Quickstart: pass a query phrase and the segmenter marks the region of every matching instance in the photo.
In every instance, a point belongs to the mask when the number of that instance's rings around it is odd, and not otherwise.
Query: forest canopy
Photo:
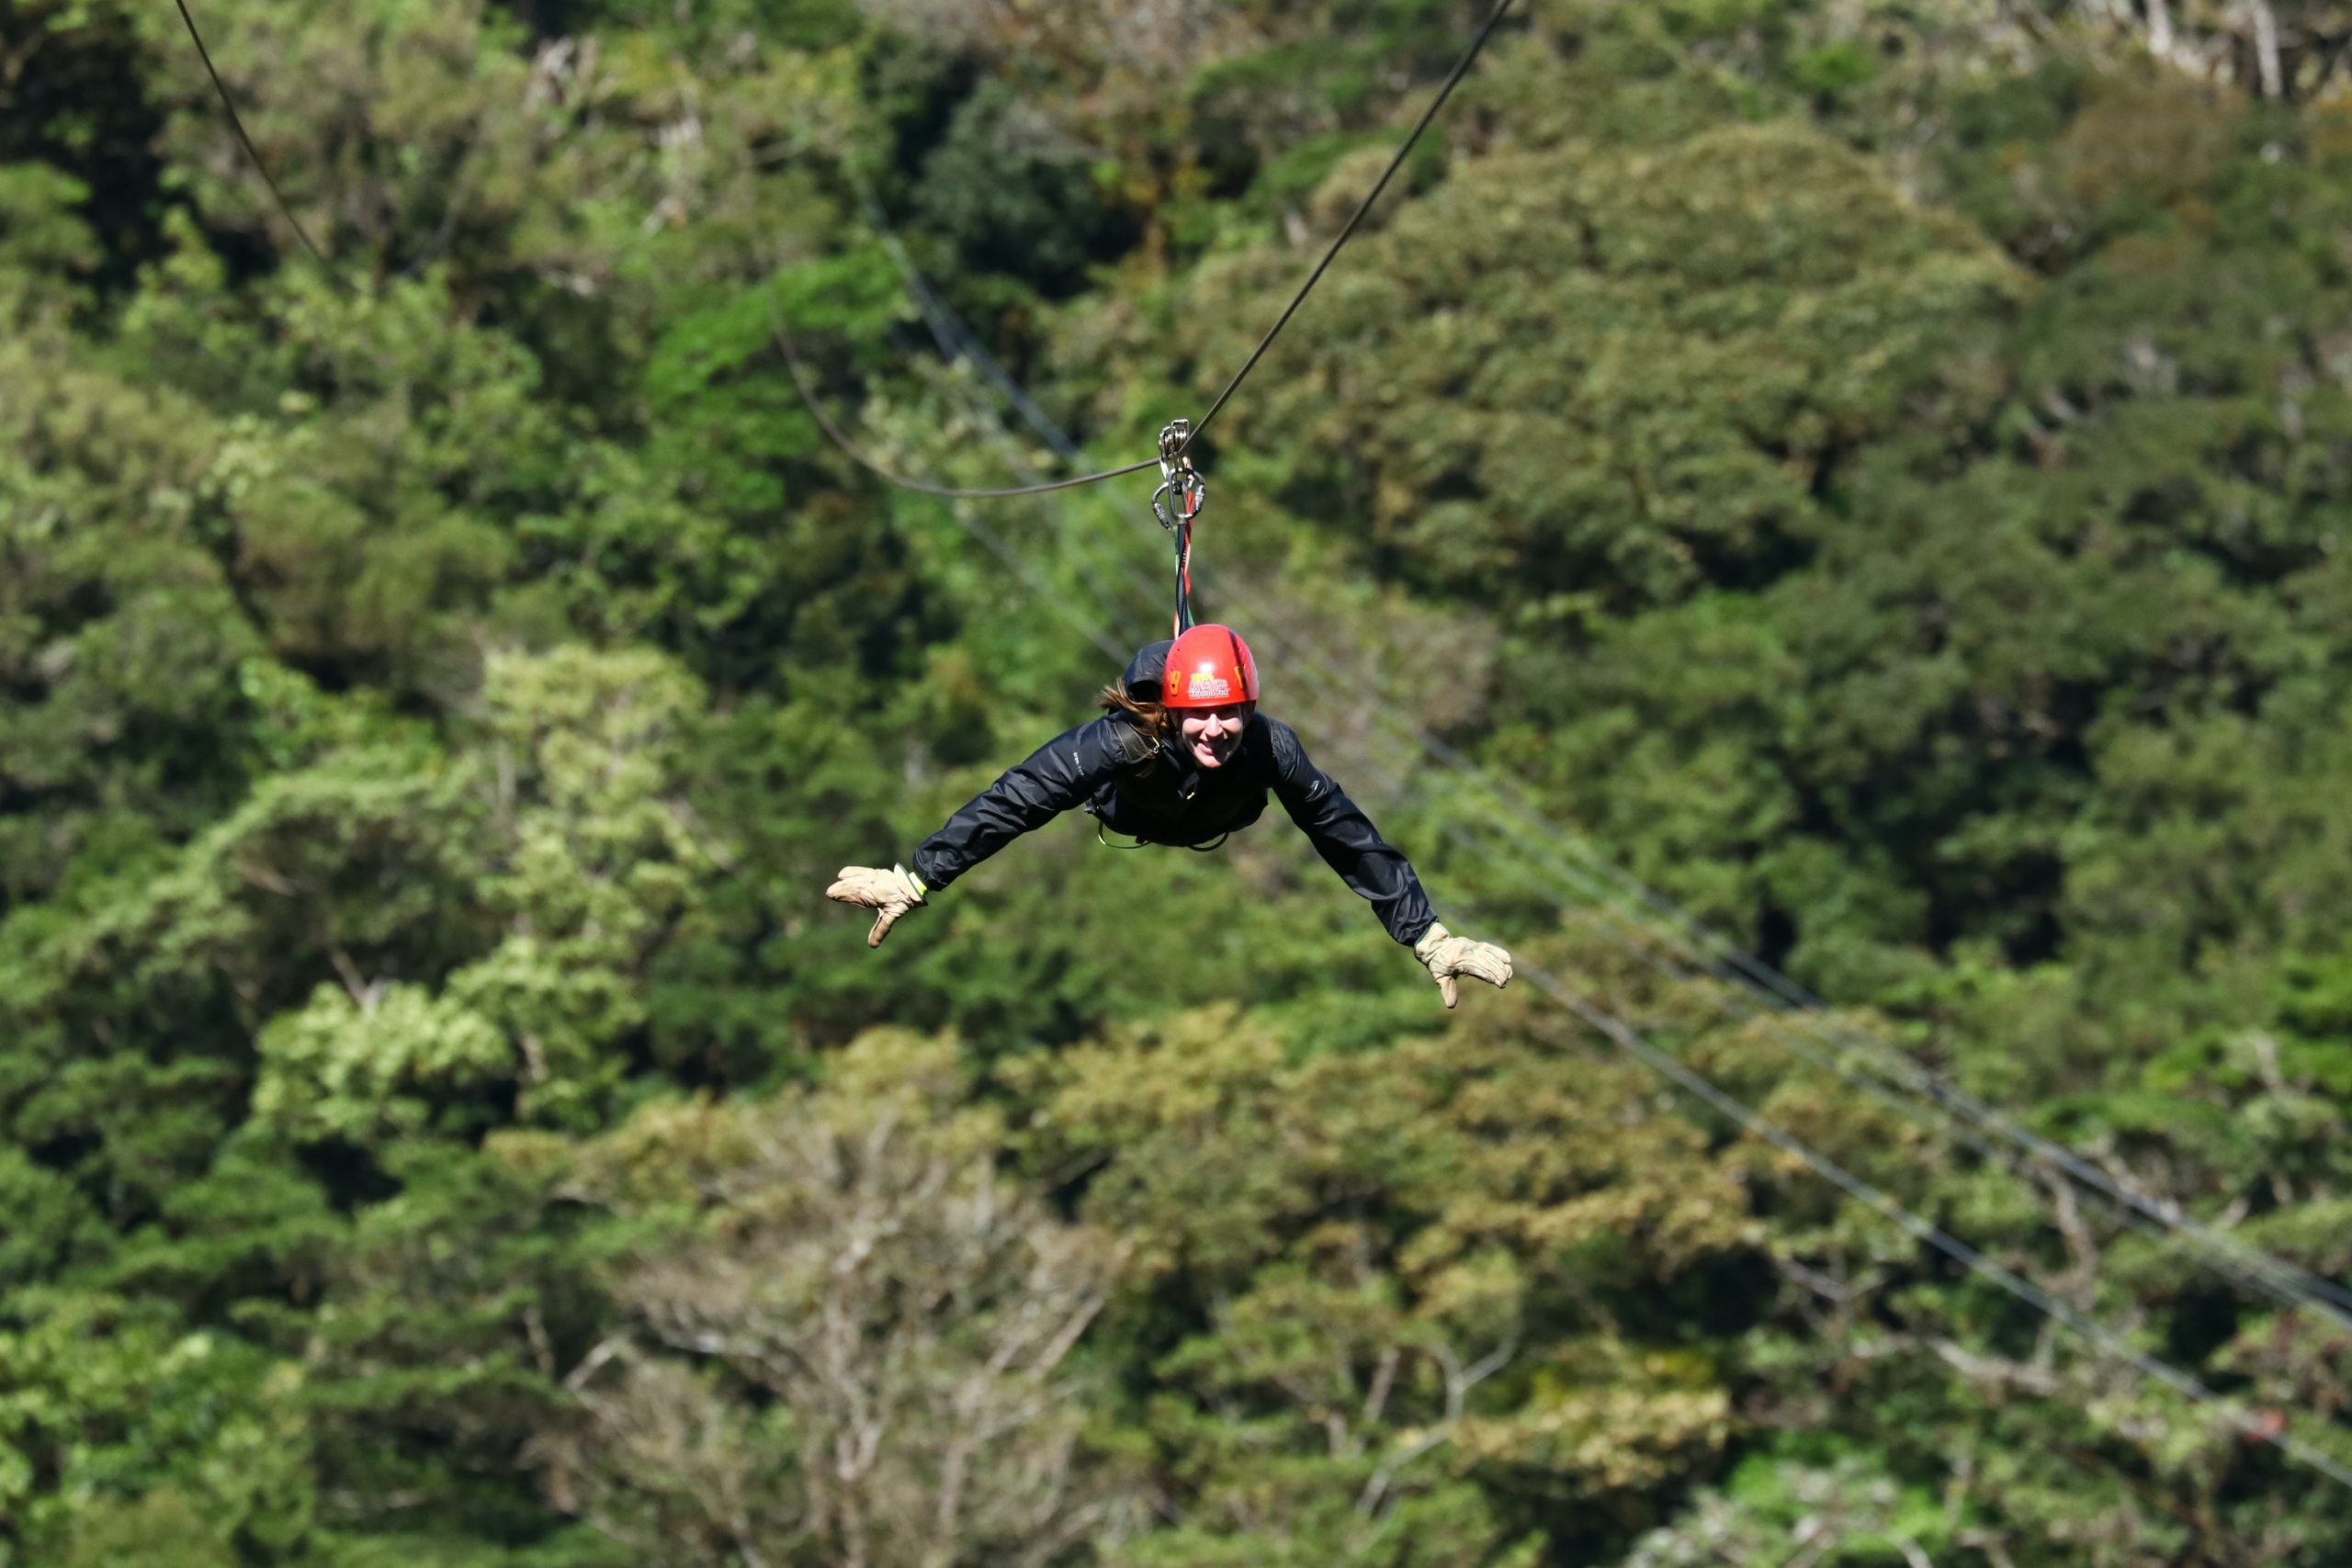
[[[1332,271],[1194,455],[1209,476],[1199,607],[1256,641],[1266,696],[1420,868],[1444,917],[1519,953],[1521,983],[1441,1010],[1422,973],[1277,817],[1213,855],[1106,852],[1082,819],[1035,833],[912,913],[878,953],[821,890],[843,863],[890,864],[1003,768],[1072,723],[1167,616],[1167,548],[1136,479],[1037,500],[955,503],[888,487],[827,441],[776,346],[790,330],[831,413],[896,468],[978,486],[1137,460],[1225,384],[1366,190],[1488,7],[1464,0],[1028,5],[1021,0],[191,0],[283,209],[244,152],[175,9],[118,0],[29,0],[0,11],[0,1568],[2325,1568],[2351,1552],[2352,1084],[2352,13],[2332,4],[1985,0],[1522,0]],[[1629,1038],[1761,1119],[1671,1090]]]

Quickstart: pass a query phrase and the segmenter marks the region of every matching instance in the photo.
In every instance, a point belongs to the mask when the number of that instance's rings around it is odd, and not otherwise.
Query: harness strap
[[[1221,848],[1230,838],[1230,831],[1221,834],[1208,843],[1187,845],[1171,845],[1138,837],[1133,843],[1116,843],[1108,839],[1105,827],[1098,818],[1097,826],[1098,843],[1109,849],[1123,851],[1132,851],[1153,847],[1182,848],[1193,852],[1206,853]]]
[[[1152,846],[1151,841],[1138,838],[1132,843],[1115,843],[1107,839],[1105,827],[1098,818],[1097,826],[1098,843],[1109,849],[1123,851],[1137,850]]]
[[[1180,637],[1195,625],[1191,600],[1190,558],[1192,551],[1193,523],[1188,515],[1174,531],[1175,537],[1174,549],[1175,573],[1173,636]]]

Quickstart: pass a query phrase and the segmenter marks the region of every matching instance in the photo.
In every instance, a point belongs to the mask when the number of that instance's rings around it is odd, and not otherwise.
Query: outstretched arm
[[[868,944],[876,947],[898,919],[1018,837],[1084,800],[1135,756],[1134,732],[1120,720],[1102,718],[1067,731],[1008,771],[960,809],[914,851],[912,870],[844,867],[827,896],[878,911]]]
[[[1059,813],[1080,805],[1133,759],[1132,729],[1122,721],[1105,716],[1062,734],[1009,770],[952,816],[942,828],[916,848],[912,868],[929,890],[942,888],[1023,834],[1043,826]]]
[[[1419,941],[1436,919],[1418,877],[1403,853],[1386,843],[1365,813],[1308,758],[1295,731],[1278,721],[1268,720],[1276,773],[1275,793],[1295,823],[1305,832],[1321,857],[1351,889],[1369,901],[1391,937],[1410,947]]]
[[[1510,954],[1498,946],[1453,936],[1437,922],[1419,880],[1403,853],[1386,843],[1370,819],[1336,783],[1309,760],[1293,729],[1268,719],[1276,766],[1276,793],[1295,822],[1306,832],[1318,852],[1350,887],[1370,902],[1391,936],[1428,966],[1449,1010],[1458,1002],[1457,976],[1464,975],[1501,987],[1511,976]]]

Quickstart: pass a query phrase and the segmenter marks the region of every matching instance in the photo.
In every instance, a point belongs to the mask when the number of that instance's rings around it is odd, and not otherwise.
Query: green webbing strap
[[[1180,846],[1161,844],[1157,841],[1138,838],[1132,843],[1114,843],[1108,839],[1105,827],[1098,818],[1097,824],[1098,842],[1108,848],[1124,851],[1138,850],[1148,847],[1181,847],[1194,852],[1209,852],[1220,848],[1230,839],[1230,832],[1224,833],[1207,843]]]

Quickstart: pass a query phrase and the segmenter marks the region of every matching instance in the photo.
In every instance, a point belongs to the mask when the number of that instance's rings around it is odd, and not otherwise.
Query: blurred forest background
[[[236,144],[173,7],[148,0],[20,0],[0,10],[0,1564],[194,1568],[995,1568],[2336,1566],[2352,1560],[2352,1333],[2312,1283],[2352,1271],[2352,6],[2325,0],[1523,0],[1375,216],[1206,442],[1203,608],[1258,638],[1268,697],[1418,863],[1454,926],[1504,942],[1906,1207],[2234,1402],[2235,1420],[2171,1392],[1654,1076],[1527,980],[1455,1012],[1278,817],[1215,856],[1105,853],[1081,820],[1028,839],[909,919],[879,954],[820,890],[843,863],[889,863],[997,771],[1069,723],[1167,613],[1148,480],[960,509],[884,487],[841,458],[800,407],[771,333],[790,322],[841,416],[900,468],[983,484],[1136,458],[1222,384],[1365,188],[1486,8],[1463,0],[203,0],[197,16],[324,269],[308,258]],[[2075,1178],[1915,1102],[1887,1040],[2207,1231],[2119,1214]],[[1837,1004],[1792,1024],[1687,961],[1687,938],[1615,866]]]

